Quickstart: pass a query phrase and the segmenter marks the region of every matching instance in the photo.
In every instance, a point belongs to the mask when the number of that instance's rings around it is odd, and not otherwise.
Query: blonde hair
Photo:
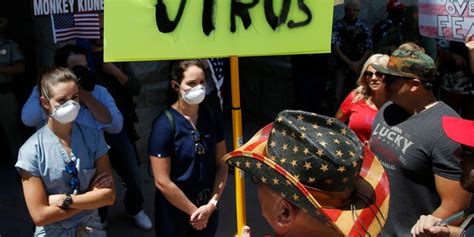
[[[375,64],[378,65],[383,65],[383,66],[387,65],[387,64],[389,60],[389,56],[384,54],[373,54],[373,55],[369,57],[366,61],[363,66],[357,82],[358,87],[354,90],[355,96],[352,101],[352,103],[355,103],[360,100],[365,99],[363,100],[368,100],[371,96],[371,91],[364,77],[364,73],[370,65],[371,66]]]

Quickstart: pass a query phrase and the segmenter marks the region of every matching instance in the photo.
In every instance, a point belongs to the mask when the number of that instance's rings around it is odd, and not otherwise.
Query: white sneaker
[[[140,228],[144,230],[149,230],[152,228],[152,224],[151,221],[147,215],[142,209],[139,213],[132,217],[135,221],[136,225]]]

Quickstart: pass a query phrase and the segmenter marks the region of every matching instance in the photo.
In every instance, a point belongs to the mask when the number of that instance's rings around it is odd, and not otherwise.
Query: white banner
[[[419,28],[422,35],[430,37],[448,39],[446,40],[463,41],[469,35],[474,34],[474,29],[473,25],[474,21],[474,0],[418,0],[419,12]]]

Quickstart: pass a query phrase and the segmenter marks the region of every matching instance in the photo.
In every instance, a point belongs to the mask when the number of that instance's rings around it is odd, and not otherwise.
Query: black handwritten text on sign
[[[174,20],[170,19],[168,15],[167,7],[163,0],[158,0],[155,9],[155,13],[156,23],[159,31],[163,33],[169,33],[174,31],[178,25],[184,12],[184,9],[188,0],[180,0],[179,8]],[[231,0],[230,19],[230,30],[233,34],[236,30],[236,17],[240,17],[246,30],[252,23],[252,20],[248,9],[255,7],[261,0],[252,0],[252,2],[244,3],[237,0]],[[275,31],[277,27],[286,23],[292,0],[282,0],[282,7],[279,16],[277,16],[273,9],[273,0],[262,0],[264,5],[264,11],[266,20],[269,26]],[[214,14],[215,0],[203,0],[202,29],[204,34],[208,36],[215,28],[214,25]],[[287,25],[289,29],[308,25],[312,19],[312,14],[310,10],[303,0],[298,0],[298,8],[307,16],[303,21],[297,22],[290,20],[288,21]]]

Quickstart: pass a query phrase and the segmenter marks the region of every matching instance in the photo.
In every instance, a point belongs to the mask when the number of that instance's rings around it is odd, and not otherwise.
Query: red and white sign
[[[464,41],[467,35],[474,34],[474,1],[456,0],[418,0],[419,14],[419,25],[420,33],[425,36],[457,41]]]

